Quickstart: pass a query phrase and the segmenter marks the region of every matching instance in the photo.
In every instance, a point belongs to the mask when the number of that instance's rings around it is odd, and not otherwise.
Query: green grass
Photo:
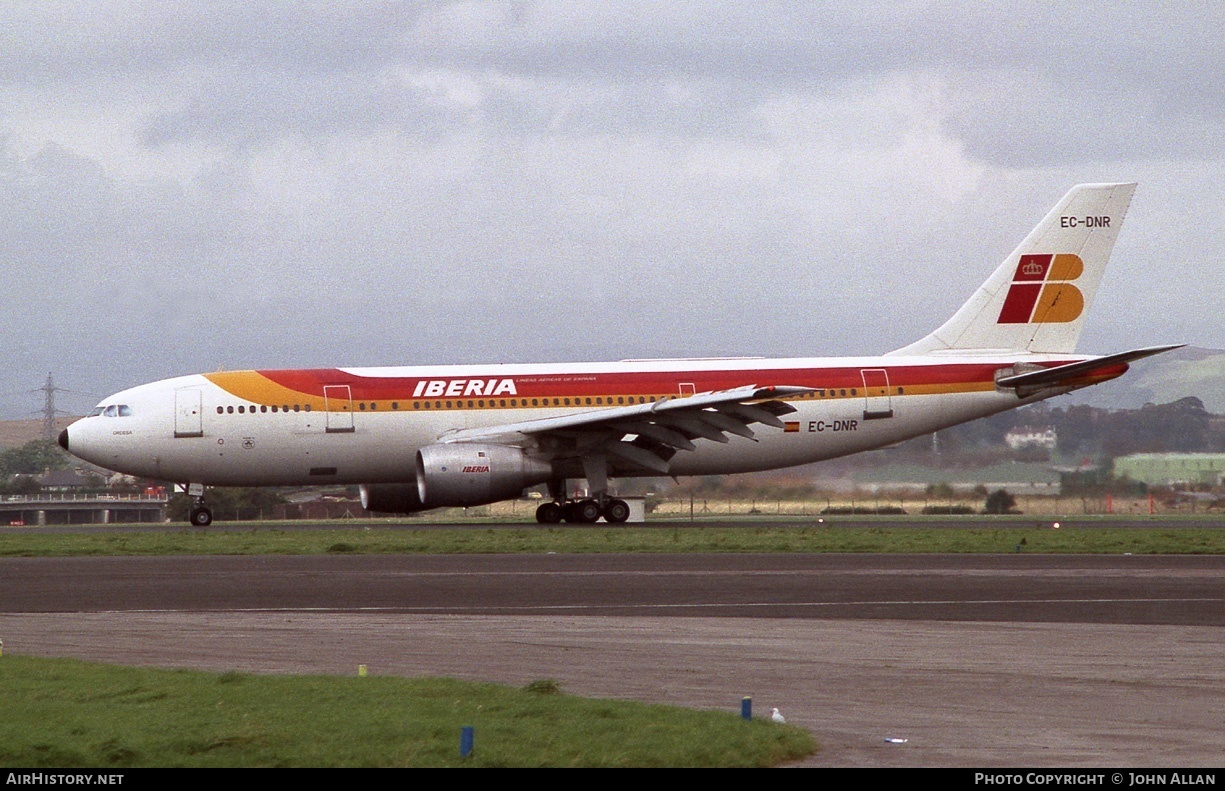
[[[375,767],[770,766],[810,754],[817,748],[807,730],[756,720],[748,724],[731,712],[709,712],[629,702],[588,699],[561,694],[554,682],[543,680],[522,689],[452,680],[381,677],[274,676],[118,667],[63,659],[45,659],[7,655],[0,660],[0,765],[31,767]],[[460,728],[466,724],[475,728],[475,752],[467,760],[459,757]]]
[[[438,529],[391,529],[384,525],[328,530],[291,530],[255,525],[145,532],[37,534],[0,534],[0,556],[143,555],[488,554],[497,553],[754,553],[758,552],[875,553],[994,553],[1019,551],[1045,553],[1225,554],[1225,529],[1192,527],[1114,528],[1105,520],[1095,527],[1052,529],[1049,521],[1008,517],[967,519],[964,527],[929,527],[922,520],[908,517],[889,527],[857,526],[855,521],[764,523],[759,527],[694,527],[682,522],[652,527],[550,527]]]

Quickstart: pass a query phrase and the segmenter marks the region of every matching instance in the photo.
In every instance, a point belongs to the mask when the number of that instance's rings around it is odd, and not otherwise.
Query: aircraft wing
[[[1109,368],[1182,347],[1186,344],[1175,344],[1162,346],[1148,347],[1114,354],[1074,363],[1013,374],[999,378],[996,382],[998,386],[1006,388],[1055,387],[1063,385],[1078,384],[1075,380]]]
[[[679,451],[695,451],[695,440],[706,439],[727,444],[729,433],[752,439],[755,435],[749,425],[757,423],[783,429],[780,417],[796,409],[779,398],[812,392],[811,388],[795,386],[750,386],[689,396],[665,398],[655,402],[576,412],[561,416],[481,428],[455,430],[438,437],[441,443],[489,442],[512,445],[530,444],[556,460],[571,457],[583,465],[585,477],[600,477],[609,465],[618,470],[643,470],[668,475],[670,458]]]

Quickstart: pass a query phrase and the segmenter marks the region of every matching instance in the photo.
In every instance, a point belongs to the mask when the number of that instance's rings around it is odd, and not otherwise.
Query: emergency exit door
[[[184,388],[175,391],[175,412],[174,437],[179,438],[203,436],[202,423],[202,391],[197,388]]]
[[[354,433],[353,409],[350,386],[346,385],[324,386],[325,414],[326,433]]]
[[[864,386],[865,399],[863,416],[865,420],[883,419],[892,418],[894,414],[892,407],[888,372],[884,369],[862,369],[861,374]]]

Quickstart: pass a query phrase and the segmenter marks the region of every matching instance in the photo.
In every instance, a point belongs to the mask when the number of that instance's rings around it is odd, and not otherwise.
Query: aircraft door
[[[324,387],[326,433],[354,433],[353,407],[350,387],[346,385],[333,385]]]
[[[865,420],[893,418],[894,414],[892,407],[888,374],[885,369],[862,369],[861,374],[864,386],[865,399],[863,416]]]
[[[183,388],[175,391],[175,412],[174,437],[178,438],[195,437],[203,437],[202,422],[202,391],[197,388]]]

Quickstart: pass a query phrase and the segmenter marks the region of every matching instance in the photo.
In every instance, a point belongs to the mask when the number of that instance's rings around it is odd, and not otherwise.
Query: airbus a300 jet
[[[474,506],[520,497],[525,488],[545,484],[551,496],[536,511],[539,522],[624,522],[630,509],[609,487],[614,478],[742,473],[805,464],[881,447],[1119,377],[1132,361],[1178,347],[1153,346],[1099,356],[1075,353],[1077,342],[1136,185],[1087,183],[1073,188],[946,323],[914,343],[877,357],[773,359],[759,358],[635,360],[606,363],[515,364],[234,371],[183,376],[134,387],[111,396],[60,434],[59,443],[78,457],[114,471],[181,484],[194,499],[189,520],[198,527],[212,523],[205,487],[359,484],[364,507],[377,512],[406,513],[441,507]],[[566,481],[586,478],[588,495],[570,500]]]

